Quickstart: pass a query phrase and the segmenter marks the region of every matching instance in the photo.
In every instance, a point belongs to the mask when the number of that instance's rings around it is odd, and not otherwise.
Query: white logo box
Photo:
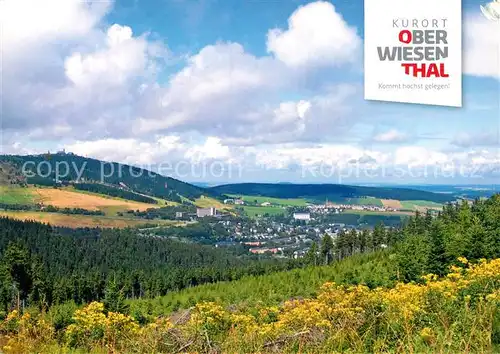
[[[462,9],[460,0],[365,0],[365,30],[364,53],[365,99],[371,100],[462,107]]]

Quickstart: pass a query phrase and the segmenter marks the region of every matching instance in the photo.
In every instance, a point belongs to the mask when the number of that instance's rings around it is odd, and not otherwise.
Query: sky
[[[481,17],[478,0],[463,0],[463,108],[454,108],[365,101],[363,95],[363,2],[359,0],[330,2],[287,0],[245,1],[199,0],[132,0],[100,1],[47,0],[43,1],[5,0],[0,3],[2,51],[2,93],[0,150],[4,154],[27,154],[53,152],[64,149],[80,155],[141,166],[185,181],[221,183],[243,182],[489,184],[500,182],[500,24]]]

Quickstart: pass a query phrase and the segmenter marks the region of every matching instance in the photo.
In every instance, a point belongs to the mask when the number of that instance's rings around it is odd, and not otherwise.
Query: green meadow
[[[441,209],[443,206],[443,204],[438,203],[430,201],[418,200],[410,200],[406,201],[401,201],[401,204],[404,210],[416,210],[419,208],[428,208]]]
[[[0,204],[17,204],[30,205],[35,203],[36,199],[33,194],[33,190],[29,188],[20,187],[14,186],[0,186]]]
[[[279,207],[267,206],[269,207],[251,206],[243,206],[243,208],[246,214],[250,217],[257,217],[267,215],[265,214],[271,215],[275,215],[286,214],[287,212],[285,208]]]
[[[260,196],[242,195],[244,196],[236,195],[229,195],[230,197],[235,198],[239,198],[246,202],[254,203],[255,202],[259,204],[266,202],[277,205],[286,206],[307,206],[308,204],[307,199],[297,198],[279,198]]]

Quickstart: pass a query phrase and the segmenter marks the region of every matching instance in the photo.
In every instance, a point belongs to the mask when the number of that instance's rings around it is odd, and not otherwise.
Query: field
[[[76,191],[65,189],[43,188],[34,188],[32,192],[38,195],[38,200],[42,202],[46,205],[50,205],[62,208],[80,208],[90,210],[100,210],[107,211],[104,209],[111,207],[116,209],[125,211],[130,209],[143,211],[144,210],[155,207],[156,205],[103,196],[95,194],[85,193],[81,193]]]
[[[380,199],[371,197],[364,197],[360,198],[346,198],[345,202],[344,203],[355,205],[366,205],[379,206],[379,207],[383,206],[383,202]]]
[[[243,208],[246,214],[250,217],[256,217],[266,215],[264,214],[273,215],[286,214],[286,210],[284,208],[278,207],[269,206],[267,207],[247,206],[243,206]]]
[[[229,205],[224,204],[216,199],[204,196],[200,196],[202,197],[196,199],[194,204],[198,207],[203,208],[214,207],[218,209],[231,209],[233,208]]]
[[[441,210],[443,206],[442,204],[429,201],[417,200],[411,200],[409,201],[403,201],[401,202],[402,206],[403,209],[408,210],[415,210],[424,211],[427,209],[437,209]]]
[[[163,220],[153,222],[145,220],[115,217],[99,216],[75,215],[68,215],[60,213],[34,212],[2,211],[0,211],[0,217],[8,217],[20,220],[32,220],[57,226],[69,227],[73,228],[84,227],[118,228],[133,227],[144,225],[151,225],[155,226],[159,224],[164,225],[183,225],[183,223]]]
[[[251,203],[255,202],[259,204],[267,202],[277,205],[288,206],[307,206],[308,202],[304,199],[300,198],[292,198],[288,199],[282,198],[278,198],[258,196],[250,196],[242,195],[244,196],[234,195],[228,195],[234,198],[239,198],[247,202],[251,202]]]
[[[35,194],[33,194],[33,189],[29,188],[5,186],[0,186],[0,203],[5,204],[20,204],[29,205],[33,204],[37,202],[37,198]]]
[[[388,226],[398,226],[401,222],[403,218],[407,217],[414,213],[408,212],[382,212],[360,211],[348,210],[339,214],[335,214],[331,216],[331,220],[336,223],[341,223],[351,225],[363,225],[374,226],[381,222]]]
[[[381,201],[384,207],[387,207],[395,209],[400,210],[403,208],[402,202],[398,200],[390,199],[381,199]]]
[[[149,208],[159,207],[166,204],[162,203],[157,205],[138,202],[86,192],[77,191],[71,188],[48,188],[30,187],[26,188],[6,186],[0,186],[0,203],[8,204],[31,205],[38,203],[48,206],[48,205],[60,208],[79,208],[89,210],[99,210],[105,213],[105,216],[76,215],[72,214],[53,213],[34,211],[27,212],[11,211],[1,211],[0,216],[8,216],[16,219],[25,220],[35,220],[57,226],[74,227],[101,227],[108,228],[115,227],[119,228],[128,227],[132,227],[145,224],[157,224],[138,219],[134,219],[116,216],[120,212],[124,212],[128,210],[138,210],[143,211]],[[164,221],[160,224],[166,224]]]
[[[42,203],[47,206],[49,205],[61,208],[78,208],[90,210],[102,210],[107,216],[115,215],[121,211],[126,211],[131,209],[143,211],[149,208],[159,207],[166,204],[161,202],[156,205],[133,201],[86,192],[77,191],[71,188],[59,188],[61,189],[50,188],[28,187],[28,188],[4,186],[0,186],[0,203],[9,204],[13,204],[32,205],[36,203]]]
[[[368,215],[390,216],[392,215],[395,216],[410,216],[414,215],[414,212],[408,211],[380,211],[360,210],[346,210],[342,213],[349,214],[364,215]]]

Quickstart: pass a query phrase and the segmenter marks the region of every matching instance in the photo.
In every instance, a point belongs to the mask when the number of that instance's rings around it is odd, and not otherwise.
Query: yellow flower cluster
[[[45,344],[50,342],[53,338],[55,333],[54,328],[43,318],[39,316],[33,318],[28,312],[21,315],[19,311],[13,310],[0,325],[0,332],[8,332],[7,339],[7,344],[3,348],[4,353],[18,353],[31,352],[35,349],[43,348]]]
[[[74,323],[68,326],[65,333],[67,341],[70,346],[80,346],[88,348],[93,346],[97,343],[106,346],[114,346],[123,339],[128,339],[139,333],[140,327],[132,317],[119,313],[110,312],[106,315],[104,312],[104,304],[97,302],[92,302],[87,306],[80,310],[75,311],[73,318]]]
[[[393,348],[414,348],[418,345],[435,346],[438,336],[434,327],[442,327],[442,323],[434,322],[433,327],[421,326],[438,318],[442,321],[457,324],[453,329],[462,331],[462,335],[468,338],[476,338],[465,325],[471,317],[471,302],[493,304],[476,306],[474,315],[489,319],[495,310],[494,304],[500,302],[500,259],[472,264],[462,256],[458,261],[461,266],[451,266],[448,276],[440,278],[432,274],[426,275],[424,284],[398,283],[392,288],[378,288],[372,290],[363,285],[349,286],[326,283],[322,286],[317,297],[313,299],[293,300],[287,301],[280,308],[262,308],[256,316],[233,314],[214,303],[203,303],[196,306],[197,312],[187,326],[198,326],[202,323],[224,333],[224,344],[228,345],[232,341],[240,343],[249,338],[261,343],[277,341],[303,333],[313,334],[318,338],[336,341],[334,348],[341,350],[347,342],[356,351],[374,350],[374,347],[366,348],[360,338],[380,335],[381,332],[386,333],[382,336],[393,343],[380,343],[380,337],[372,344],[382,350]],[[477,338],[488,338],[487,334],[492,324],[484,322],[482,327],[473,329],[485,331]],[[231,331],[229,336],[226,331],[236,326],[240,328],[239,332]],[[485,339],[480,345],[488,345],[489,341]],[[460,316],[469,316],[464,318],[460,325]],[[448,328],[439,328],[444,332]]]

